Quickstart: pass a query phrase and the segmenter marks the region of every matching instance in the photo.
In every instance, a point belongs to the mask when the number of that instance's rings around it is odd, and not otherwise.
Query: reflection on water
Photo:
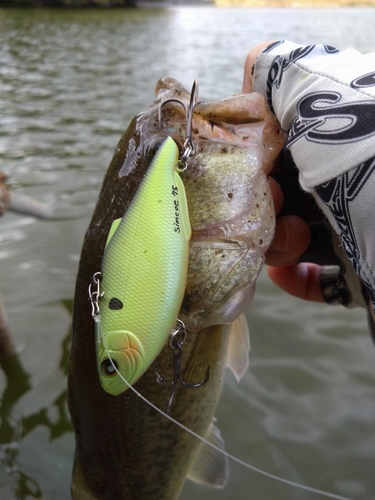
[[[53,205],[54,218],[46,222],[8,214],[1,220],[0,235],[1,287],[18,353],[16,357],[3,365],[0,375],[1,411],[0,434],[0,499],[39,499],[67,500],[75,442],[66,405],[66,364],[70,339],[70,309],[81,243],[105,171],[121,133],[135,113],[153,98],[153,88],[159,77],[169,73],[190,88],[193,78],[198,78],[203,99],[225,98],[240,89],[243,63],[249,47],[266,39],[288,38],[301,43],[323,42],[340,47],[352,46],[365,52],[375,47],[372,10],[258,10],[194,8],[156,10],[102,11],[0,10],[0,171],[10,172],[9,186]],[[373,468],[375,456],[375,390],[374,349],[367,333],[364,314],[300,302],[277,291],[262,274],[253,305],[248,314],[252,338],[251,367],[239,386],[230,374],[216,415],[229,452],[274,474],[360,500],[371,500],[375,487]],[[318,497],[263,477],[232,463],[229,484],[223,492],[186,483],[181,499],[214,500],[314,499]]]
[[[33,391],[30,374],[26,371],[22,363],[22,356],[16,354],[0,364],[6,379],[6,385],[2,395],[0,410],[1,419],[0,430],[0,458],[8,476],[7,487],[0,488],[0,498],[16,498],[44,498],[43,492],[36,478],[18,465],[20,452],[22,454],[22,443],[41,426],[48,428],[48,439],[51,443],[68,433],[72,434],[72,426],[67,409],[67,391],[65,387],[56,388],[56,395],[46,406],[28,411],[17,416],[17,405],[25,394]],[[60,346],[61,358],[56,368],[66,377],[71,335],[70,327]],[[71,315],[72,309],[72,300],[64,300],[61,305],[67,309]],[[9,482],[11,485],[13,494],[10,493]],[[34,452],[34,457],[39,454]]]

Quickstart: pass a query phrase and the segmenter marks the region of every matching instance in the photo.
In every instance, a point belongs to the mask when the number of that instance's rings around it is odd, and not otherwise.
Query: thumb
[[[246,59],[244,69],[244,75],[243,80],[242,93],[249,93],[253,92],[253,67],[257,58],[259,54],[263,52],[273,41],[268,41],[260,44],[251,49]]]

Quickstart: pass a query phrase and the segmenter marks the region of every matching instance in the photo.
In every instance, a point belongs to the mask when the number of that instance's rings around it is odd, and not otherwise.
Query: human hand
[[[266,261],[268,273],[272,281],[286,292],[303,299],[320,302],[324,302],[320,281],[321,266],[311,263],[297,263],[304,252],[308,247],[310,242],[310,231],[308,225],[302,218],[292,215],[285,215],[277,219],[274,239],[266,255]],[[249,52],[245,64],[242,92],[249,93],[253,91],[252,70],[257,56],[272,42],[268,41],[256,46]],[[278,183],[271,176],[269,179],[275,207],[276,214],[280,214],[284,201],[284,195]]]

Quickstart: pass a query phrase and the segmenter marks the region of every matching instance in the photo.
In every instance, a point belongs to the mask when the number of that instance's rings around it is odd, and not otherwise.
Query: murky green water
[[[66,367],[70,336],[70,310],[81,243],[107,165],[119,138],[132,116],[153,98],[153,88],[159,76],[170,74],[189,86],[198,77],[203,98],[210,99],[225,97],[241,89],[242,65],[249,47],[263,40],[287,38],[303,43],[323,42],[342,47],[351,46],[366,52],[375,49],[374,10],[216,10],[212,8],[184,8],[180,9],[100,12],[96,11],[0,10],[0,170],[10,174],[9,186],[53,205],[54,217],[49,222],[8,214],[0,222],[1,287],[20,361],[0,372],[1,415],[0,432],[0,499],[68,499],[74,440],[66,404]],[[276,475],[359,500],[375,499],[375,350],[370,341],[363,312],[304,303],[278,292],[263,274],[259,282],[255,301],[248,314],[252,337],[251,367],[239,386],[230,374],[216,415],[229,452]],[[213,490],[186,483],[181,499],[269,500],[312,500],[320,497],[281,484],[231,463],[231,476],[225,491]]]

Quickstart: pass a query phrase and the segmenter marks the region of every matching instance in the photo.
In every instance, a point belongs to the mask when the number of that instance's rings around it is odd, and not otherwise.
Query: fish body
[[[204,103],[199,103],[193,116],[193,136],[196,153],[188,162],[186,171],[181,174],[187,197],[192,234],[190,239],[186,288],[179,317],[186,322],[187,333],[181,358],[182,377],[191,384],[202,381],[208,364],[210,368],[210,381],[195,390],[178,384],[170,415],[190,429],[216,443],[220,443],[220,436],[213,420],[228,364],[239,376],[246,367],[248,352],[246,323],[240,314],[251,302],[255,282],[263,261],[263,255],[273,235],[274,225],[273,206],[264,171],[269,170],[283,143],[276,121],[267,113],[261,96],[254,94],[216,103],[206,108]],[[73,500],[126,500],[132,499],[177,500],[186,477],[215,486],[224,486],[228,467],[219,451],[211,461],[205,461],[205,448],[201,442],[158,413],[129,389],[115,397],[102,389],[97,372],[94,325],[87,296],[89,283],[102,264],[103,256],[111,243],[107,238],[114,220],[122,218],[129,208],[160,144],[170,136],[182,151],[185,138],[185,112],[181,105],[172,101],[164,104],[159,118],[160,105],[169,99],[178,99],[188,105],[191,95],[175,79],[163,78],[157,84],[155,101],[136,116],[119,142],[103,183],[96,207],[84,240],[78,272],[74,303],[72,344],[69,365],[69,407],[75,431],[76,445],[72,484]],[[150,366],[134,385],[134,389],[163,410],[171,392],[169,384],[157,384],[154,370]],[[165,346],[157,358],[158,371],[170,379],[173,373],[173,358],[170,347]],[[143,313],[145,305],[141,299],[136,306]]]
[[[101,269],[103,297],[100,301],[100,317],[96,320],[97,336],[96,350],[99,376],[104,390],[115,396],[128,388],[113,367],[108,353],[122,375],[130,384],[134,384],[150,366],[162,349],[170,333],[175,327],[185,291],[191,230],[184,187],[177,170],[178,149],[173,139],[167,138],[157,152],[124,216],[112,222],[104,253]]]

